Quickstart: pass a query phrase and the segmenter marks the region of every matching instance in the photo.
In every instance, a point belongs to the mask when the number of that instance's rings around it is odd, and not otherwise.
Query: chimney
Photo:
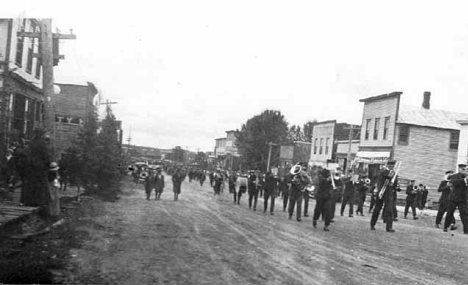
[[[424,109],[430,109],[430,102],[431,92],[425,91],[424,93],[424,97],[423,101],[422,106]]]

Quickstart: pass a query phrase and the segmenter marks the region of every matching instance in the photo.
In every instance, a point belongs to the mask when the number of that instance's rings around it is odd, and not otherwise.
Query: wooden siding
[[[333,145],[334,137],[335,121],[332,121],[324,123],[319,123],[314,126],[312,137],[311,153],[310,158],[311,163],[326,163],[328,159],[332,159]],[[323,139],[323,145],[322,154],[320,154],[320,139]],[[328,151],[325,155],[326,143],[326,139],[329,138]],[[315,140],[317,138],[317,150],[316,154],[314,154]]]
[[[436,193],[440,182],[443,178],[446,170],[455,170],[457,159],[457,150],[449,150],[450,130],[439,129],[416,126],[409,126],[409,141],[407,145],[403,145],[396,143],[394,149],[394,158],[402,162],[400,173],[400,177],[416,180],[417,185],[421,183],[429,187],[429,196],[432,201],[437,201],[441,193]],[[399,130],[397,123],[397,139]]]
[[[399,104],[399,96],[394,96],[396,97],[385,98],[374,101],[366,102],[364,106],[362,123],[361,126],[361,134],[360,138],[361,142],[360,147],[377,146],[381,147],[384,146],[392,147],[393,143],[396,120],[397,109]],[[389,128],[386,140],[383,140],[384,126],[385,118],[390,116]],[[376,117],[380,119],[378,135],[378,139],[374,141],[373,134],[375,125],[375,121]],[[368,119],[371,119],[370,129],[369,133],[369,137],[367,140],[365,139],[366,129],[366,123]]]

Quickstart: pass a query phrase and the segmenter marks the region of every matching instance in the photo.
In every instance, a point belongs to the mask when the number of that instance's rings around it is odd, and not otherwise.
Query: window
[[[329,138],[326,138],[325,153],[326,154],[328,154],[329,146]]]
[[[24,38],[22,37],[18,37],[17,42],[16,50],[15,63],[19,66],[21,67],[22,65],[22,61],[24,45]]]
[[[388,133],[389,129],[390,117],[386,117],[384,123],[384,128],[383,139],[386,140],[388,139]]]
[[[458,149],[459,139],[459,131],[451,131],[450,134],[450,144],[449,146],[451,150],[456,150]]]
[[[323,148],[323,138],[321,138],[320,141],[320,145],[319,154],[322,154]]]
[[[369,138],[370,129],[371,119],[367,119],[366,122],[365,140],[368,140]]]
[[[378,134],[379,130],[380,120],[381,119],[377,118],[375,120],[374,128],[373,139],[376,140],[378,139]]]
[[[409,142],[409,126],[405,125],[400,125],[399,128],[399,134],[398,143],[401,144],[408,144]]]
[[[314,154],[317,154],[317,147],[318,139],[315,139],[314,148]]]
[[[33,52],[32,48],[28,48],[27,62],[26,67],[26,72],[30,74],[32,73],[33,54]]]

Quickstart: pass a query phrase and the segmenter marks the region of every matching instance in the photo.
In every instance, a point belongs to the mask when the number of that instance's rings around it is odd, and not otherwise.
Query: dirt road
[[[131,184],[117,203],[104,203],[103,214],[94,219],[98,226],[80,229],[90,233],[82,248],[73,250],[69,270],[73,273],[65,283],[105,284],[390,284],[468,284],[468,236],[462,234],[461,230],[454,231],[454,236],[432,227],[433,217],[423,217],[418,221],[400,219],[395,225],[396,233],[384,232],[384,225],[379,221],[376,231],[369,231],[369,216],[352,218],[337,216],[330,232],[323,231],[323,223],[313,230],[311,216],[300,222],[288,219],[277,199],[275,216],[263,213],[263,199],[259,197],[259,204],[256,212],[248,210],[247,194],[242,197],[240,205],[233,204],[232,196],[225,192],[219,196],[214,196],[208,182],[202,187],[195,182],[184,181],[181,195],[178,202],[173,202],[171,178],[166,175],[166,188],[160,201],[146,200],[142,185]]]

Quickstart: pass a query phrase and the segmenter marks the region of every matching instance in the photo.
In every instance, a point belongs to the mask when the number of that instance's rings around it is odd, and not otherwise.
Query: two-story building
[[[417,184],[422,183],[430,188],[430,195],[436,195],[437,188],[446,170],[455,170],[457,165],[460,134],[460,124],[456,122],[468,118],[468,114],[458,113],[442,110],[434,110],[430,108],[430,92],[424,92],[422,107],[400,105],[400,99],[402,92],[393,93],[361,99],[364,104],[360,144],[355,161],[360,169],[368,173],[370,178],[375,180],[382,165],[390,159],[394,159],[401,162],[399,176],[403,179],[415,179]]]
[[[56,84],[61,88],[60,95],[52,97],[52,105],[54,106],[56,127],[55,149],[59,156],[66,151],[67,148],[71,146],[73,142],[77,139],[79,131],[82,129],[88,114],[92,110],[97,107],[93,102],[95,96],[98,92],[94,84],[88,82],[88,85],[66,84]]]
[[[345,123],[337,123],[336,120],[329,120],[315,123],[312,135],[312,140],[311,153],[309,163],[310,166],[319,166],[327,168],[335,168],[340,166],[345,170],[347,166],[347,157],[348,151],[346,148],[346,156],[345,158],[341,152],[337,157],[338,146],[341,146],[343,141],[349,142],[349,138],[350,128],[358,130],[359,126]],[[356,131],[353,131],[352,142],[359,138],[360,130]],[[342,147],[340,147],[340,151],[342,151]]]
[[[34,53],[39,53],[39,44],[38,39],[25,37],[18,37],[16,33],[20,31],[33,32],[39,32],[39,21],[35,19],[19,18],[17,19],[0,19],[0,128],[1,138],[6,146],[19,139],[29,140],[31,138],[33,129],[37,127],[42,126],[44,117],[43,104],[44,97],[42,91],[42,67],[39,59],[34,57]]]
[[[238,151],[236,144],[236,137],[235,135],[237,131],[231,130],[226,132],[226,137],[215,139],[216,143],[215,150],[215,156],[218,161],[219,165],[227,169],[234,170],[238,170],[240,167],[240,161]]]

